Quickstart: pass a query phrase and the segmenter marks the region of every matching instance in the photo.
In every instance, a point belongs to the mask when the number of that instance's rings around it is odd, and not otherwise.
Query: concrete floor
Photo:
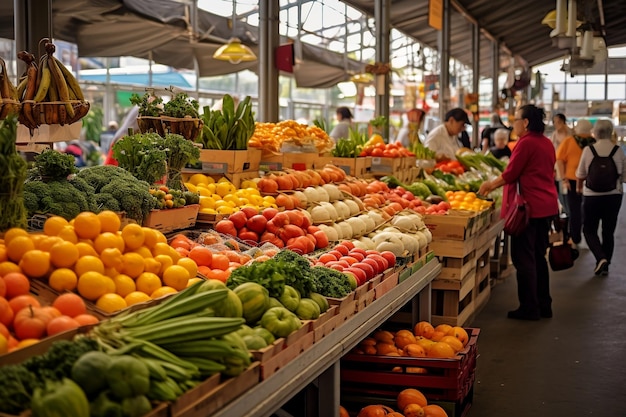
[[[515,272],[512,266],[508,269],[508,274],[493,287],[489,301],[469,325],[481,329],[478,341],[478,357],[473,402],[466,417],[548,417],[583,416],[611,417],[626,416],[626,280],[626,202],[623,202],[616,234],[616,247],[609,275],[605,277],[593,275],[595,260],[589,250],[582,248],[580,257],[572,269],[551,273],[551,292],[553,300],[553,318],[532,322],[507,319],[506,312],[518,308]]]

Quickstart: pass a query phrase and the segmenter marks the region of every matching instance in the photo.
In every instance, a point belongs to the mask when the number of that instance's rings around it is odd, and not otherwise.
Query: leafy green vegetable
[[[35,167],[42,179],[65,179],[70,175],[77,172],[77,168],[75,166],[75,160],[73,156],[69,154],[59,152],[55,150],[50,149],[45,150],[34,158]]]
[[[311,272],[314,278],[316,286],[316,292],[327,297],[339,298],[343,298],[352,291],[348,277],[344,274],[336,270],[319,266],[311,268]]]
[[[252,137],[255,129],[255,122],[252,107],[251,97],[247,96],[235,109],[234,100],[230,95],[226,94],[223,98],[222,110],[211,110],[209,106],[204,107],[204,112],[202,116],[204,124],[201,133],[195,141],[201,143],[205,149],[232,150],[243,150],[247,149],[248,140]]]
[[[136,134],[123,137],[114,143],[113,148],[113,153],[115,158],[118,162],[120,167],[125,169],[138,179],[146,182],[152,184],[163,178],[167,171],[166,164],[167,155],[163,147],[163,138],[155,133],[148,133],[144,134]]]
[[[339,139],[336,144],[332,151],[332,155],[336,157],[357,157],[360,153],[368,139],[366,133],[360,133],[358,130],[350,128],[349,131],[349,138],[345,139]]]
[[[135,105],[139,107],[139,116],[159,117],[163,113],[162,106],[163,100],[159,97],[146,93],[141,97],[135,93],[131,95],[130,102]]]
[[[199,110],[199,104],[196,100],[189,98],[187,94],[183,92],[179,92],[169,101],[164,104],[163,109],[163,115],[178,118],[190,117],[195,118],[199,118],[198,108]]]
[[[25,228],[27,224],[27,212],[23,197],[23,187],[27,174],[27,162],[17,153],[15,145],[17,134],[17,117],[14,115],[9,115],[0,125],[0,232],[15,227],[20,227]]]
[[[167,157],[167,180],[166,185],[170,188],[181,190],[185,189],[183,183],[181,171],[187,163],[194,163],[200,158],[200,151],[192,142],[177,134],[166,134],[162,145]]]
[[[279,262],[281,266],[281,271],[286,275],[286,284],[291,286],[297,289],[302,297],[309,297],[311,292],[316,292],[315,281],[311,273],[311,263],[307,258],[287,249],[283,249],[274,256],[273,260]]]

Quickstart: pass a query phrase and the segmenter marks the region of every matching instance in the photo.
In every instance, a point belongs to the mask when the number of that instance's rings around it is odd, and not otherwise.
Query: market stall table
[[[419,302],[417,315],[420,320],[430,320],[430,283],[440,272],[442,265],[434,258],[409,277],[381,297],[359,312],[274,374],[251,389],[245,394],[224,407],[214,414],[215,417],[237,416],[241,417],[248,416],[253,417],[270,416],[290,399],[312,382],[318,378],[319,396],[325,400],[319,403],[319,415],[327,417],[339,415],[339,360],[369,334],[383,324],[404,305],[417,298]]]

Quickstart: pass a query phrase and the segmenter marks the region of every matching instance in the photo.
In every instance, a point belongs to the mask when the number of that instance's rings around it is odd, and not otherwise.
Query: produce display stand
[[[290,399],[311,383],[317,380],[320,398],[318,415],[326,417],[339,417],[339,360],[371,332],[381,326],[404,305],[418,299],[416,315],[421,320],[430,320],[430,306],[431,282],[440,272],[442,265],[434,258],[406,279],[374,301],[362,310],[350,317],[346,321],[265,380],[256,385],[245,394],[211,415],[217,417],[235,416],[242,417],[246,416],[255,417],[270,416]]]

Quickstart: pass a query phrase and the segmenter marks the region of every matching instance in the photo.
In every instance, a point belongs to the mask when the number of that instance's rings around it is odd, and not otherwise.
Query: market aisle
[[[590,416],[626,416],[626,392],[623,387],[626,377],[626,240],[626,210],[624,201],[622,205],[616,236],[615,254],[608,277],[593,276],[595,261],[589,250],[583,248],[574,268],[552,274],[551,286],[554,317],[536,322],[517,321],[505,318],[507,311],[517,308],[515,274],[509,274],[505,281],[493,286],[490,300],[470,325],[481,329],[478,345],[478,360],[473,403],[467,417]]]

